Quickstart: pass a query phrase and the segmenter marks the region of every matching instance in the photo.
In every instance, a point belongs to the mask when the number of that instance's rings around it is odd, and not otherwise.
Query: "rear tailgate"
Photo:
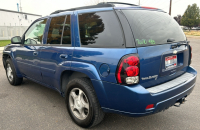
[[[188,44],[186,44],[186,38],[182,30],[177,23],[172,17],[165,13],[153,10],[122,10],[128,20],[132,30],[135,39],[136,45],[138,51],[140,62],[140,84],[146,88],[156,85],[160,84],[173,79],[179,76],[184,73],[187,69],[188,65],[189,53]]]

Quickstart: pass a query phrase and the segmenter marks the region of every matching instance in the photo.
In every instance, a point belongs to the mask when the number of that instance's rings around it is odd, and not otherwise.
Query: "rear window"
[[[176,21],[170,16],[166,13],[156,11],[142,10],[123,10],[123,12],[127,18],[131,26],[134,36],[136,42],[136,46],[145,46],[154,45],[163,44],[167,43],[167,40],[172,38],[176,41],[173,42],[184,41],[186,40],[186,38],[182,30]]]
[[[79,29],[80,33],[81,45],[85,47],[112,47],[110,48],[118,47],[116,48],[124,47],[124,41],[120,24],[117,18],[115,13],[112,11],[108,11],[110,12],[99,12],[89,13],[79,14]]]

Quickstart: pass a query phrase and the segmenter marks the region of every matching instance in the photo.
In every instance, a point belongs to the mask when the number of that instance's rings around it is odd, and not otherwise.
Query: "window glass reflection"
[[[62,16],[60,17],[53,17],[51,20],[51,21],[48,33],[47,44],[61,44],[61,37],[64,23],[65,17],[66,16]]]
[[[45,20],[41,20],[33,24],[28,30],[25,35],[25,40],[24,44],[41,44],[42,42],[43,35],[47,19],[43,19]]]
[[[110,12],[101,12],[91,13],[79,14],[79,27],[81,42],[82,45],[97,47],[122,47],[123,45],[123,40],[121,28],[119,23],[113,11],[108,11]]]

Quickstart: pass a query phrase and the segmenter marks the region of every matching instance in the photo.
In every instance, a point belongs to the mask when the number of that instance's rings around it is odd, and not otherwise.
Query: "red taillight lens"
[[[147,105],[146,109],[149,109],[154,108],[154,104],[149,104],[151,105]]]
[[[117,79],[119,83],[122,83],[121,78],[121,73],[123,65],[123,62],[122,62],[119,67],[117,73]]]
[[[125,63],[127,63],[131,66],[137,66],[139,62],[139,61],[138,57],[134,56],[131,56],[124,60]]]
[[[116,76],[118,83],[123,84],[134,84],[139,82],[139,59],[137,55],[130,54],[132,55],[127,55],[123,57],[122,58],[119,63],[117,68],[116,75]]]
[[[139,73],[139,68],[136,66],[131,66],[126,68],[126,73],[128,77],[135,76],[137,76]]]

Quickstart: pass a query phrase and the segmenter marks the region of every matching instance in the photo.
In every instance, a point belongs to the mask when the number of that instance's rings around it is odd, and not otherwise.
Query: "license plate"
[[[175,55],[171,56],[165,57],[165,68],[168,69],[172,68],[177,66],[177,55]]]

